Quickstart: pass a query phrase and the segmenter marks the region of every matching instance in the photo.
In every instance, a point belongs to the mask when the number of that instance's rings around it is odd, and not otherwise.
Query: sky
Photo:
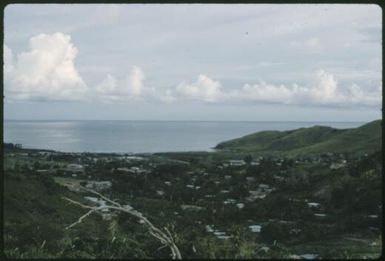
[[[173,120],[242,121],[361,121],[366,122],[381,118],[382,96],[382,10],[378,5],[306,4],[64,4],[10,4],[4,10],[4,119],[53,120]]]

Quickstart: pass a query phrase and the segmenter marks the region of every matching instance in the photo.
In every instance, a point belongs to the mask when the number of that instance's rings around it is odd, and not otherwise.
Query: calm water
[[[222,141],[240,137],[257,131],[268,130],[287,130],[318,125],[331,126],[337,128],[352,128],[365,124],[361,122],[220,122],[186,121],[4,121],[4,142],[20,143],[26,148],[34,148],[49,149],[67,152],[115,152],[119,153],[128,152],[138,153],[145,152],[194,151],[206,151]]]

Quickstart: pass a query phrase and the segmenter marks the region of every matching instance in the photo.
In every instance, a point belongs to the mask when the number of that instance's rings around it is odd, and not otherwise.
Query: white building
[[[261,231],[261,226],[259,225],[250,225],[249,228],[251,231],[251,232],[256,233],[260,233]]]
[[[318,208],[320,205],[320,203],[314,202],[309,202],[307,203],[308,207],[313,208]]]
[[[230,160],[229,162],[230,166],[243,166],[247,163],[243,160]]]
[[[85,187],[91,189],[98,191],[102,191],[108,189],[112,187],[112,185],[111,181],[88,181]]]
[[[84,166],[79,164],[68,164],[67,167],[68,170],[73,171],[84,171]]]

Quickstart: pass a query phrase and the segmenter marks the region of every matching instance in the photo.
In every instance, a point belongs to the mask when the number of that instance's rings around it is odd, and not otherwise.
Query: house
[[[193,210],[198,211],[203,209],[203,207],[198,206],[194,205],[190,205],[185,204],[181,205],[182,210]]]
[[[297,235],[303,230],[299,229],[296,229],[294,228],[290,230],[289,233],[289,234],[293,235]]]
[[[237,203],[236,205],[238,209],[243,209],[245,205],[244,203]]]
[[[216,237],[219,239],[227,239],[231,238],[231,236],[223,235],[217,235]]]
[[[275,175],[273,175],[273,178],[277,181],[284,181],[285,178],[281,176]]]
[[[217,236],[221,236],[226,234],[227,233],[223,232],[217,230],[212,233]]]
[[[122,207],[127,210],[129,211],[133,210],[133,207],[129,205],[123,205]]]
[[[299,256],[301,257],[301,258],[310,260],[319,258],[319,255],[317,254],[303,254]]]
[[[129,168],[124,167],[120,167],[116,169],[117,171],[122,172],[127,172],[125,173],[131,172]]]
[[[214,232],[212,225],[206,225],[205,227],[206,231],[211,233]]]
[[[247,176],[246,179],[247,182],[251,182],[255,181],[255,178],[253,177]]]
[[[370,226],[369,229],[369,230],[374,231],[378,231],[381,230],[377,227],[374,227]]]
[[[332,170],[338,169],[343,167],[347,164],[345,163],[342,162],[338,163],[332,163],[329,168]]]
[[[261,231],[261,226],[259,225],[251,225],[249,226],[248,226],[251,231],[251,232],[256,233],[260,233]]]
[[[236,200],[234,199],[227,199],[222,203],[227,204],[235,204],[236,202]]]
[[[84,171],[84,166],[79,164],[69,164],[66,166],[67,170],[76,172],[80,172]]]
[[[257,190],[251,191],[249,191],[250,196],[245,199],[249,201],[254,201],[257,199],[261,199],[265,198],[268,194],[274,190],[274,188],[270,188],[269,186],[264,184],[260,184]]]
[[[115,216],[117,215],[114,213],[101,213],[102,219],[108,221],[109,221]]]
[[[108,189],[112,187],[112,185],[111,181],[88,181],[85,186],[87,188],[92,189],[98,191],[102,191]]]
[[[129,160],[136,161],[144,160],[144,158],[139,156],[126,156],[124,157],[122,158],[126,160],[127,160],[131,161]]]
[[[132,167],[128,170],[130,170],[130,172],[137,174],[139,174],[145,171],[138,167]]]
[[[243,166],[247,163],[243,160],[230,160],[229,162],[230,166]]]
[[[38,173],[42,173],[40,174],[49,173],[52,171],[45,169],[40,169],[35,171]]]
[[[259,248],[260,253],[261,252],[265,252],[266,253],[270,251],[270,248],[266,246],[263,246]]]
[[[112,219],[112,217],[116,216],[116,214],[110,212],[110,209],[106,208],[102,208],[107,206],[106,203],[106,201],[95,197],[91,197],[88,196],[84,197],[84,198],[98,205],[101,209],[96,212],[98,213],[102,216],[103,220],[107,220],[108,221]]]
[[[312,208],[316,208],[320,207],[320,203],[314,202],[309,202],[307,203],[308,207]]]

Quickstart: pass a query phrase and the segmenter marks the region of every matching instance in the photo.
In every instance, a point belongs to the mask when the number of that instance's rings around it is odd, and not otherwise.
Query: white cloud
[[[182,83],[178,85],[173,89],[167,89],[162,95],[156,89],[158,100],[168,103],[186,99],[213,103],[220,102],[232,103],[257,102],[283,104],[303,105],[310,106],[324,106],[345,107],[357,105],[361,105],[375,107],[381,105],[381,86],[374,90],[364,89],[355,84],[344,90],[339,88],[338,84],[333,75],[322,70],[316,72],[314,80],[307,86],[299,86],[298,84],[286,85],[282,84],[278,85],[273,84],[262,81],[256,84],[245,84],[239,89],[234,89],[222,90],[221,82],[213,80],[204,74],[198,76],[198,80],[194,83],[190,84]]]
[[[87,90],[86,85],[76,69],[74,64],[74,60],[78,52],[77,48],[72,44],[70,36],[59,32],[50,35],[40,34],[29,39],[29,45],[30,51],[19,53],[13,62],[12,52],[8,47],[4,46],[5,60],[4,68],[5,78],[6,99],[13,100],[81,100]]]
[[[116,79],[113,75],[109,74],[106,77],[101,83],[97,85],[95,89],[97,94],[99,95],[101,99],[107,102],[112,101],[123,101],[128,100],[139,99],[143,94],[148,95],[153,90],[149,89],[145,90],[143,84],[145,77],[144,73],[141,68],[137,66],[133,66],[126,78],[120,79]]]
[[[175,90],[177,96],[184,98],[196,100],[200,100],[208,102],[214,102],[221,98],[222,94],[221,87],[221,83],[212,79],[205,75],[201,74],[198,78],[196,82],[191,84],[182,83],[177,86]]]
[[[352,86],[348,88],[348,94],[346,98],[347,101],[353,104],[360,104],[370,106],[376,105],[380,105],[381,103],[382,91],[381,86],[376,90],[374,90],[370,92],[369,93],[364,91],[361,87],[355,84],[352,85]]]
[[[312,98],[313,102],[321,103],[332,103],[339,102],[342,98],[343,100],[342,94],[338,93],[337,90],[337,81],[335,81],[333,76],[332,74],[328,74],[323,70],[319,70],[317,73],[316,80],[311,89],[310,87],[308,98]]]
[[[5,76],[9,76],[10,72],[11,74],[13,70],[13,53],[11,49],[6,45],[4,43],[3,48],[3,57],[4,61],[3,66],[4,74]]]
[[[298,88],[296,85],[292,88],[287,87],[283,85],[276,86],[262,81],[258,84],[251,85],[246,83],[239,92],[235,91],[231,95],[233,98],[241,100],[247,100],[278,103],[283,103],[287,104],[292,103],[295,95],[298,94]]]
[[[107,95],[107,94],[116,92],[117,85],[117,81],[115,77],[110,74],[108,74],[104,80],[99,84],[96,87],[96,92],[103,95]]]
[[[176,99],[177,98],[173,95],[171,90],[167,89],[164,94],[161,94],[158,96],[161,101],[167,103],[171,103],[175,101]]]
[[[145,78],[143,71],[142,71],[140,67],[134,66],[129,75],[127,80],[130,87],[131,93],[134,96],[139,96],[141,93],[143,85],[143,82]]]
[[[371,91],[367,90],[365,91],[360,87],[358,85],[354,84],[345,91],[340,90],[338,87],[338,83],[334,78],[332,74],[328,74],[323,70],[319,70],[313,83],[308,87],[302,87],[295,84],[291,86],[270,84],[263,82],[253,85],[245,84],[241,90],[233,92],[230,96],[234,99],[243,100],[266,102],[287,104],[310,105],[330,105],[342,107],[343,106],[359,105],[372,106],[379,106],[381,103],[381,88]]]

